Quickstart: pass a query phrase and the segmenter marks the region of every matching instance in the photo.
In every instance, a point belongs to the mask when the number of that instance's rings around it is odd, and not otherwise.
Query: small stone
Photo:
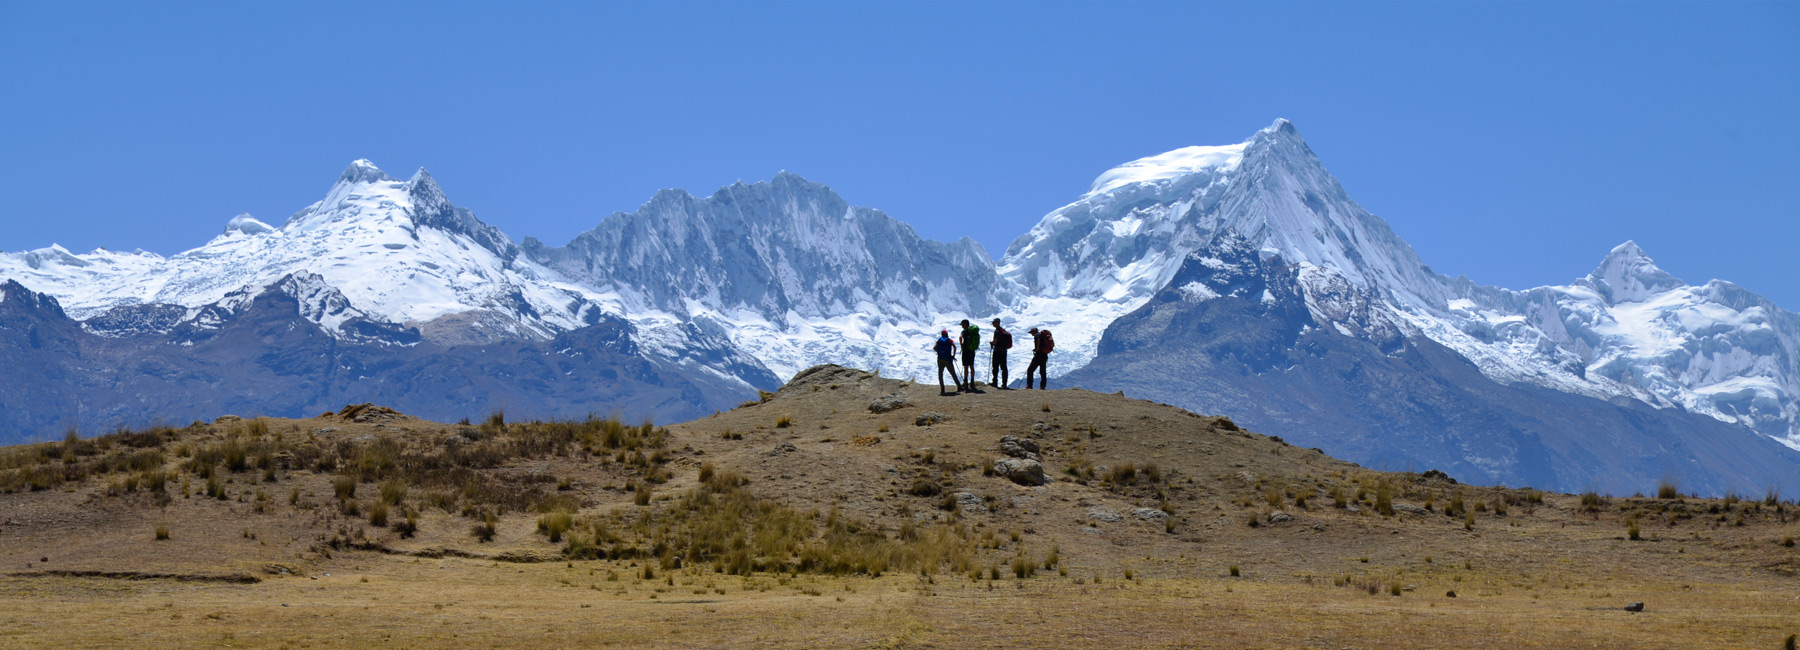
[[[1112,523],[1116,523],[1122,521],[1122,517],[1119,513],[1106,509],[1097,507],[1088,510],[1086,514],[1087,518],[1091,520]]]
[[[780,456],[785,454],[798,452],[797,447],[788,442],[780,442],[767,454],[771,456]]]
[[[1131,513],[1138,518],[1145,521],[1155,521],[1166,520],[1169,514],[1159,509],[1151,508],[1137,508]]]
[[[902,394],[897,392],[892,394],[880,397],[871,401],[868,406],[868,410],[873,413],[884,413],[898,409],[910,405],[909,400]]]
[[[1633,602],[1624,607],[1624,610],[1630,612],[1640,612],[1644,611],[1645,605],[1643,602]]]
[[[1293,517],[1281,511],[1277,510],[1269,514],[1267,518],[1269,523],[1278,523],[1290,521],[1294,518]]]
[[[1419,515],[1424,515],[1430,512],[1421,507],[1402,503],[1394,503],[1393,509],[1401,512]]]
[[[1451,598],[1456,598],[1457,596],[1455,591],[1451,590],[1446,592],[1446,597]]]
[[[944,422],[949,420],[949,416],[938,412],[928,412],[918,415],[915,419],[915,426],[928,426]]]

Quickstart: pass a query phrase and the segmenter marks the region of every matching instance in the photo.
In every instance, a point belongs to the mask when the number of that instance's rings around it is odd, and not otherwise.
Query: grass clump
[[[170,529],[165,525],[158,525],[154,530],[154,539],[158,541],[165,541],[170,539]]]
[[[1657,498],[1667,500],[1679,498],[1678,485],[1676,481],[1672,478],[1665,478],[1659,481],[1657,491]]]
[[[547,536],[550,543],[558,543],[562,541],[563,535],[573,527],[573,517],[571,513],[562,511],[545,514],[538,519],[538,532]]]
[[[384,527],[388,526],[389,510],[388,504],[382,501],[378,501],[369,509],[369,521],[372,526],[380,527]]]

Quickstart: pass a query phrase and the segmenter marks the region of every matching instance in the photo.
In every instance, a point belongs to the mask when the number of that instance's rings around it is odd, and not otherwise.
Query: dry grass
[[[664,429],[593,418],[568,422],[508,422],[503,414],[466,427],[402,419],[382,428],[339,420],[253,420],[0,449],[0,477],[16,488],[1,496],[0,539],[0,647],[426,647],[607,645],[629,647],[938,647],[1042,645],[1045,639],[1096,647],[1777,647],[1789,633],[1800,563],[1788,545],[1800,529],[1793,504],[1779,500],[1600,498],[1437,482],[1421,475],[1375,473],[1237,429],[1230,421],[1086,391],[970,394],[949,398],[887,380],[835,377],[829,390],[783,390],[736,411]],[[1001,432],[1035,437],[1059,480],[1036,488],[985,475]],[[912,391],[913,409],[946,412],[957,426],[911,427],[914,413],[870,414],[861,405],[897,390]],[[842,433],[836,443],[772,426],[782,416]],[[1632,600],[1649,603],[1642,615],[1618,610]],[[1292,520],[1267,519],[1276,503]],[[259,583],[191,582],[250,577]],[[33,491],[32,476],[59,483]],[[960,491],[980,498],[965,510]]]

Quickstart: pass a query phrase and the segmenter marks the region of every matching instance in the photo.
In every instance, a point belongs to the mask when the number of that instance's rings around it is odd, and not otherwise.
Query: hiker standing
[[[947,395],[943,378],[944,371],[948,370],[951,374],[952,379],[958,386],[960,392],[962,385],[962,380],[958,377],[955,366],[955,343],[949,338],[947,329],[942,331],[934,346],[938,360],[938,379],[940,386],[940,395]]]
[[[964,318],[961,322],[962,329],[960,340],[963,350],[962,364],[963,368],[963,379],[966,384],[966,389],[972,392],[975,390],[975,357],[979,347],[980,336],[979,327],[972,324]]]
[[[1009,389],[1009,370],[1007,362],[1007,352],[1012,346],[1012,335],[1002,327],[1000,318],[996,318],[991,321],[994,328],[993,339],[991,343],[991,359],[992,357],[990,384],[1001,390]]]
[[[1032,359],[1026,371],[1027,389],[1033,388],[1033,370],[1037,371],[1041,385],[1041,389],[1047,389],[1047,357],[1054,347],[1054,342],[1049,329],[1033,328],[1028,331],[1032,336],[1034,346]]]

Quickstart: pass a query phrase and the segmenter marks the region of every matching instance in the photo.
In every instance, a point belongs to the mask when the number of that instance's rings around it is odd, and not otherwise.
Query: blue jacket
[[[935,345],[935,350],[940,360],[948,360],[954,358],[955,343],[946,336],[940,336]]]

